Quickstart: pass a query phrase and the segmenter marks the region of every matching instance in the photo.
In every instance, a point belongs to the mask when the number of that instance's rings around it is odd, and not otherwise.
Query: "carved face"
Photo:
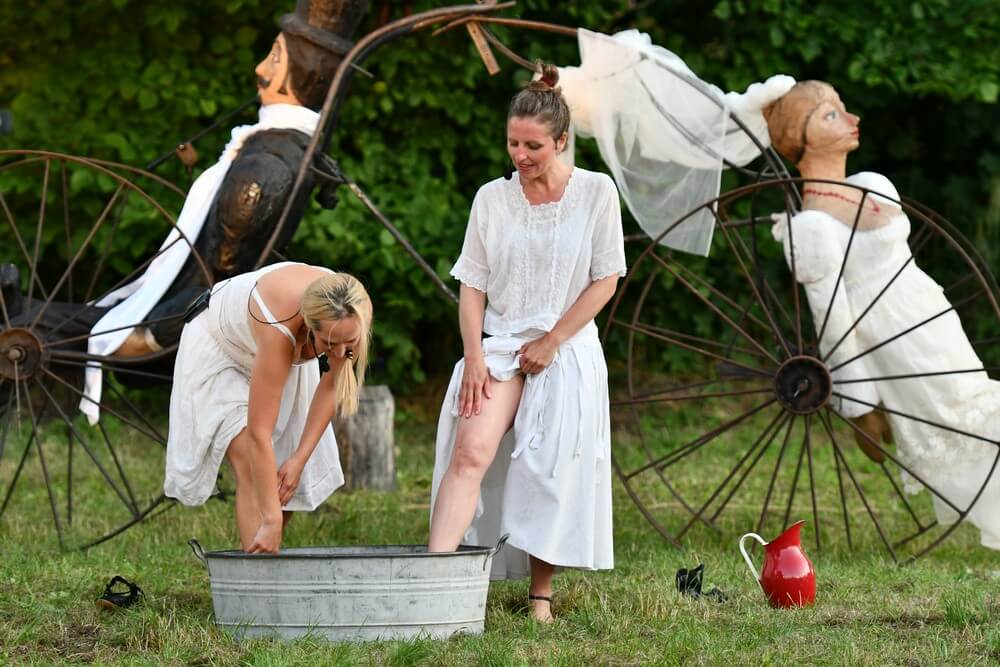
[[[557,160],[557,154],[563,150],[567,139],[566,135],[554,139],[550,126],[533,118],[514,116],[507,121],[507,150],[512,162],[517,169],[522,179],[534,179],[547,172]]]
[[[859,116],[849,113],[837,93],[830,87],[828,96],[814,109],[809,117],[805,130],[806,146],[806,154],[812,156],[828,154],[842,154],[855,150],[859,144],[860,132],[858,128],[860,120]]]
[[[280,33],[275,40],[269,53],[257,66],[255,72],[257,76],[259,96],[263,105],[280,103],[295,104],[301,104],[292,92],[288,76],[289,66],[288,53],[284,35]]]

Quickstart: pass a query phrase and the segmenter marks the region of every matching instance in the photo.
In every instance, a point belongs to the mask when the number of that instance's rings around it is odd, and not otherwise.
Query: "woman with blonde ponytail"
[[[242,548],[249,553],[276,553],[292,511],[312,511],[344,482],[331,420],[335,414],[354,414],[365,375],[373,314],[371,298],[355,277],[324,268],[288,262],[277,264],[218,283],[193,306],[194,314],[182,332],[173,376],[164,493],[188,505],[201,505],[212,494],[223,457],[229,460],[236,480],[236,519]],[[330,370],[321,376],[320,357],[326,357]]]

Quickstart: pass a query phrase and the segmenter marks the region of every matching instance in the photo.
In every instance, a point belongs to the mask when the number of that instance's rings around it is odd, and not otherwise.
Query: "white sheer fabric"
[[[488,335],[513,335],[533,330],[544,332],[550,330],[592,281],[614,274],[624,276],[626,271],[619,200],[615,185],[607,175],[574,167],[562,198],[557,202],[533,206],[525,198],[517,172],[508,180],[499,178],[481,187],[473,202],[462,252],[450,273],[458,280],[487,294],[488,302],[483,329]]]
[[[826,354],[905,263],[904,270],[830,358],[832,368],[912,328],[908,333],[833,372],[834,380],[937,373],[984,368],[955,314],[941,286],[914,263],[907,241],[911,223],[901,210],[886,226],[855,233],[827,327],[833,332],[824,335],[820,348]],[[848,398],[835,402],[836,409],[846,417],[862,415],[880,402],[885,408],[993,440],[1000,441],[1000,384],[983,372],[933,375],[902,379],[834,385],[834,390]],[[899,459],[919,477],[963,510],[973,499],[994,466],[998,450],[996,445],[888,412]],[[852,228],[821,211],[804,211],[792,218],[797,278],[804,285],[817,328],[826,314]],[[1000,550],[1000,469],[996,470],[968,519],[981,529],[983,545]],[[866,172],[849,177],[847,181],[885,195],[875,197],[879,204],[898,208],[899,195],[886,177]],[[933,497],[938,520],[948,525],[958,517],[943,500]],[[774,226],[774,237],[785,245],[786,259],[790,254],[788,223],[782,219]],[[902,477],[907,493],[917,493],[924,488],[918,479],[904,471]]]
[[[745,94],[727,93],[698,79],[678,55],[651,43],[649,36],[631,29],[611,36],[579,29],[580,66],[560,68],[560,85],[571,111],[574,132],[596,139],[599,150],[632,214],[645,232],[656,239],[670,224],[718,196],[724,160],[742,166],[757,156],[770,142],[761,109],[788,91],[795,82],[791,77],[779,75],[749,87]],[[693,213],[664,236],[660,243],[674,248],[707,256],[715,223],[713,212],[703,209]],[[743,132],[731,115],[736,114],[753,136]]]

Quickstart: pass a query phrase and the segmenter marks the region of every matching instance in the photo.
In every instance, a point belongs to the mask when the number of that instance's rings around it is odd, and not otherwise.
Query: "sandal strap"
[[[528,599],[531,600],[551,602],[552,599],[551,596],[546,596],[531,594],[529,594]]]

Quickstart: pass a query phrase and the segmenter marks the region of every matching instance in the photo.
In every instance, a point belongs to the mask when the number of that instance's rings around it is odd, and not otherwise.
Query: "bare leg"
[[[284,535],[285,530],[286,530],[288,525],[293,518],[294,512],[288,511],[282,511],[282,534]]]
[[[529,591],[531,595],[540,596],[551,598],[553,588],[552,583],[556,567],[531,555],[530,560],[531,577]],[[532,617],[543,623],[550,623],[554,620],[552,615],[550,602],[545,600],[529,600]]]
[[[260,513],[258,509],[252,476],[249,449],[251,445],[245,428],[232,441],[227,449],[226,456],[232,468],[236,481],[235,508],[236,519],[241,545],[244,550],[249,548],[260,526]]]
[[[511,426],[519,404],[523,385],[523,377],[517,376],[512,380],[492,383],[492,398],[484,399],[481,412],[467,419],[462,417],[457,428],[455,445],[449,465],[439,489],[432,517],[428,550],[432,552],[455,551],[473,519],[482,480],[495,455],[502,437]]]

